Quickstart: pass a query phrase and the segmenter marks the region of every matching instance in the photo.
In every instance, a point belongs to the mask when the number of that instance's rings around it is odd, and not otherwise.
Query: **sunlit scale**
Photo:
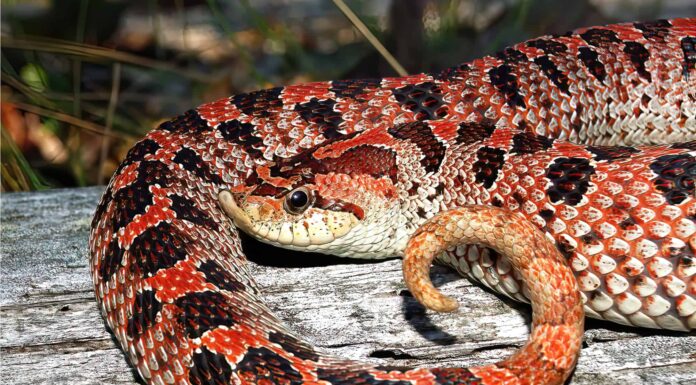
[[[687,245],[676,233],[690,236],[694,232],[679,206],[667,206],[664,200],[653,198],[655,187],[651,182],[656,176],[649,171],[649,160],[659,154],[685,153],[683,149],[649,148],[634,150],[642,164],[636,164],[636,159],[626,156],[607,162],[593,161],[592,155],[568,144],[557,142],[547,150],[519,156],[507,155],[505,162],[513,167],[501,167],[496,178],[507,183],[490,183],[489,194],[484,194],[467,189],[464,198],[450,192],[445,195],[419,187],[414,191],[412,183],[396,184],[393,188],[412,191],[413,195],[398,193],[410,203],[401,206],[406,212],[388,211],[387,218],[373,227],[377,234],[383,233],[406,218],[410,221],[426,219],[452,202],[486,202],[482,197],[492,197],[511,209],[517,209],[562,244],[561,250],[567,250],[573,268],[577,271],[580,288],[588,294],[591,315],[629,324],[636,322],[641,326],[670,325],[679,329],[691,328],[690,321],[683,316],[648,321],[634,313],[643,312],[649,317],[663,316],[667,311],[676,312],[667,297],[675,297],[686,291],[683,281],[672,275],[681,258],[672,251],[685,249]],[[516,298],[524,291],[524,286],[505,267],[495,270],[501,260],[486,250],[469,247],[451,254],[444,262],[492,288]],[[568,149],[579,159],[587,159],[588,175],[584,199],[552,201],[550,196],[540,196],[538,185],[548,189],[555,183],[547,174],[534,171],[524,164],[554,164]],[[344,233],[333,231],[316,250],[342,255],[362,255],[358,246],[361,242],[352,238],[350,230]],[[460,172],[468,167],[475,174],[481,160],[471,156],[471,152],[454,145],[449,147],[441,168],[456,163]],[[412,174],[423,158],[408,156],[394,163],[399,167],[397,174]],[[479,146],[504,147],[510,146],[509,138],[517,134],[500,131],[499,135],[483,140]],[[370,207],[372,197],[360,189],[359,194],[341,196],[359,207]],[[443,135],[437,140],[445,140],[457,124],[430,124],[432,132]],[[452,183],[447,173],[428,177],[419,176],[419,184]],[[600,202],[606,197],[614,196],[606,214],[592,204],[595,194]],[[385,136],[370,134],[375,140],[374,144],[384,147],[394,144],[391,139],[381,142]],[[654,208],[640,207],[643,193]],[[328,192],[335,181],[316,187]],[[264,241],[278,241],[274,234],[268,234]],[[371,234],[372,242],[382,242],[377,235]],[[367,209],[367,216],[380,214]],[[476,178],[467,182],[476,186]],[[629,188],[634,195],[624,194]],[[641,228],[648,229],[646,238]],[[674,230],[669,223],[678,223]],[[421,211],[415,217],[412,211]],[[656,310],[665,308],[661,314]],[[624,171],[629,166],[632,172]]]
[[[526,353],[524,366],[512,367],[489,366],[470,369],[423,369],[386,371],[372,365],[327,359],[289,333],[262,303],[231,223],[261,240],[284,247],[360,258],[380,258],[403,254],[410,237],[427,221],[443,220],[455,209],[476,203],[515,211],[512,223],[533,223],[571,265],[588,316],[636,326],[684,330],[696,328],[696,196],[696,147],[693,142],[670,146],[663,143],[696,140],[696,103],[690,90],[696,77],[696,23],[693,18],[582,29],[572,34],[540,38],[439,73],[387,79],[318,82],[263,90],[229,97],[200,107],[162,124],[131,150],[111,182],[95,214],[90,239],[91,266],[97,300],[107,322],[137,371],[149,384],[278,383],[374,384],[383,380],[403,385],[456,383],[490,385],[527,382],[525,370],[539,370],[541,382],[551,379],[543,369],[556,364],[568,370],[574,357],[564,354],[569,335],[542,322],[537,336],[544,342]],[[440,261],[496,290],[522,302],[539,293],[507,259],[488,249],[472,245],[452,245]],[[462,230],[467,235],[496,233],[489,223],[445,223],[429,234],[442,239]],[[545,265],[551,283],[567,289],[576,283]]]
[[[236,196],[228,192],[222,192],[223,207],[239,228],[264,241],[276,245],[303,250],[321,250],[322,246],[331,243],[335,246],[337,255],[349,254],[354,257],[370,257],[375,253],[394,247],[394,243],[404,241],[391,232],[374,233],[385,227],[391,216],[381,214],[396,210],[393,200],[379,199],[372,200],[372,204],[360,207],[356,206],[348,212],[340,209],[361,193],[351,191],[348,187],[359,186],[358,190],[381,189],[385,188],[387,196],[391,196],[390,188],[380,179],[353,180],[333,174],[323,178],[316,178],[323,183],[303,185],[303,193],[315,196],[302,201],[307,205],[299,211],[288,211],[287,205],[296,190],[290,190],[278,198],[241,193]],[[349,244],[345,251],[339,250],[342,243]],[[320,201],[329,201],[328,206],[322,207]],[[331,186],[332,190],[326,189]]]

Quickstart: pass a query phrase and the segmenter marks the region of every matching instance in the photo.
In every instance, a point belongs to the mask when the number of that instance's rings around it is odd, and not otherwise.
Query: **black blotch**
[[[158,129],[164,130],[175,133],[191,132],[197,134],[207,131],[211,129],[206,120],[203,119],[195,109],[187,110],[183,115],[181,115],[161,124]]]
[[[150,191],[150,186],[157,184],[161,187],[165,187],[169,184],[171,177],[171,170],[164,163],[154,160],[147,160],[140,163],[136,170],[136,178],[131,184],[120,189],[113,196],[113,200],[114,210],[112,216],[112,228],[114,232],[130,223],[137,215],[141,215],[145,213],[148,206],[152,204],[153,195]]]
[[[651,97],[645,94],[641,96],[641,102],[642,106],[647,108],[648,107],[650,102],[652,99]]]
[[[275,88],[267,89],[233,96],[230,100],[230,103],[235,106],[246,115],[252,117],[269,117],[273,113],[281,109],[284,104],[280,98],[283,88],[284,87],[277,87]]]
[[[664,40],[670,33],[669,31],[672,26],[669,21],[662,19],[664,20],[659,20],[647,22],[634,23],[634,27],[642,31],[643,35],[646,39],[653,39]]]
[[[115,234],[120,228],[124,227],[134,219],[136,215],[141,215],[145,213],[148,206],[152,204],[153,195],[149,189],[150,185],[142,181],[136,179],[132,184],[122,188],[115,193],[113,201],[114,208],[112,216],[112,229]]]
[[[245,288],[244,284],[236,279],[229,271],[213,260],[209,260],[200,264],[197,270],[204,274],[206,281],[223,290],[231,292],[241,291]]]
[[[690,196],[693,196],[696,182],[696,158],[689,154],[681,154],[677,155],[667,155],[659,157],[650,165],[650,169],[657,174],[657,178],[653,182],[655,188],[663,193],[668,203],[675,205],[680,204]]]
[[[113,199],[111,186],[108,186],[101,198],[99,203],[95,211],[91,224],[91,228],[95,228],[105,213],[109,205]]]
[[[430,371],[435,375],[435,383],[442,385],[480,385],[482,380],[474,375],[468,368],[435,368]]]
[[[426,123],[419,122],[404,124],[388,129],[389,134],[396,138],[409,141],[415,144],[419,149],[424,157],[420,161],[427,172],[437,172],[444,158],[446,149],[445,145],[435,136],[431,129]]]
[[[420,185],[419,183],[415,181],[411,181],[411,186],[407,191],[411,196],[415,195],[420,187]]]
[[[243,383],[254,384],[271,384],[300,385],[304,383],[302,376],[292,365],[290,361],[265,347],[258,348],[249,348],[243,358],[236,366],[235,372]]]
[[[109,244],[104,254],[102,259],[99,264],[99,273],[101,277],[104,282],[108,281],[111,277],[118,269],[121,265],[122,260],[124,252],[124,250],[118,245],[118,241],[116,237],[114,237]]]
[[[526,55],[520,51],[509,47],[508,47],[503,50],[497,53],[496,57],[509,63],[513,63],[524,62],[529,61]]]
[[[588,293],[589,301],[593,301],[600,297],[601,291],[597,290],[594,290]]]
[[[551,181],[551,185],[547,188],[547,193],[551,202],[555,203],[563,200],[568,205],[574,206],[578,204],[588,189],[591,175],[595,174],[594,168],[590,165],[589,160],[581,158],[557,158],[549,167],[547,174],[547,178]]]
[[[523,97],[519,92],[519,88],[516,76],[514,75],[510,66],[504,64],[500,66],[492,68],[488,72],[491,83],[500,92],[504,95],[507,103],[510,107],[514,108],[518,106],[523,108],[527,108]]]
[[[646,69],[645,64],[647,60],[649,60],[650,56],[649,52],[641,43],[629,41],[624,41],[624,52],[629,55],[629,57],[638,74],[646,80],[651,81],[651,75]]]
[[[213,230],[218,230],[218,225],[211,219],[209,215],[195,206],[194,202],[187,198],[179,195],[170,195],[169,198],[172,202],[170,208],[176,213],[176,217],[179,219],[187,220],[195,224],[203,226]]]
[[[192,356],[193,365],[189,369],[189,380],[192,385],[225,385],[231,383],[231,378],[232,370],[224,355],[212,352],[204,346],[202,346],[195,350]]]
[[[569,238],[563,237],[562,237],[558,239],[556,246],[559,251],[568,259],[572,257],[577,247],[571,244],[570,243]]]
[[[637,149],[632,147],[624,146],[589,146],[585,149],[594,154],[594,159],[597,161],[603,161],[612,162],[616,160],[625,159],[631,157],[631,155],[641,151]]]
[[[625,230],[637,224],[634,218],[629,216],[620,221],[618,224],[620,228]]]
[[[503,167],[505,161],[504,160],[505,151],[501,149],[486,146],[479,149],[476,154],[477,160],[473,165],[473,170],[475,173],[475,179],[477,183],[482,183],[485,188],[490,188],[497,178],[499,170]]]
[[[548,221],[553,218],[555,213],[553,210],[549,209],[543,209],[539,211],[539,213],[540,217],[546,221]]]
[[[693,255],[688,255],[684,253],[679,260],[679,268],[683,271],[689,270],[695,266],[696,266],[696,257],[695,259]]]
[[[563,92],[567,94],[569,90],[568,79],[566,75],[558,69],[556,65],[552,62],[548,56],[540,56],[534,59],[534,61],[542,70],[549,79]]]
[[[677,149],[684,149],[692,151],[696,151],[696,140],[687,142],[679,143],[675,143],[670,146],[670,148]]]
[[[269,341],[279,344],[284,350],[291,353],[296,357],[305,360],[315,361],[319,359],[319,355],[312,349],[312,347],[305,343],[288,334],[276,331],[269,332]]]
[[[336,368],[317,368],[317,379],[327,381],[333,385],[411,385],[411,381],[380,380],[376,378],[366,370],[355,370],[348,372],[344,369]]]
[[[601,236],[593,230],[591,230],[591,231],[581,237],[582,241],[587,244],[595,242],[595,241],[603,239],[603,238],[599,237]]]
[[[185,246],[188,240],[168,222],[161,222],[157,226],[147,228],[133,240],[129,249],[131,262],[130,269],[132,273],[140,276],[149,277],[155,274],[162,269],[166,269],[173,266],[179,261],[185,259],[187,254]]]
[[[606,77],[606,70],[603,63],[599,61],[597,53],[591,49],[587,47],[581,47],[577,50],[579,51],[578,57],[588,69],[592,75],[596,78],[602,83]]]
[[[614,31],[606,29],[592,28],[579,35],[588,43],[593,46],[600,47],[606,47],[612,44],[619,43],[620,41]]]
[[[527,132],[521,132],[513,136],[513,144],[510,152],[514,154],[532,154],[537,152],[546,150],[552,147],[554,140],[545,136],[537,135]]]
[[[223,184],[223,181],[219,175],[213,173],[207,163],[193,150],[183,146],[176,154],[173,160],[174,162],[179,164],[188,171],[192,172],[200,178],[209,183],[219,184]]]
[[[126,332],[129,337],[134,338],[139,337],[155,324],[157,315],[162,310],[162,304],[156,299],[155,290],[144,290],[136,294],[131,313],[132,315],[128,318]]]
[[[140,163],[137,169],[137,183],[144,183],[148,185],[153,185],[157,184],[161,187],[168,187],[172,177],[172,172],[167,165],[160,161],[156,160],[148,160]]]
[[[396,100],[405,108],[413,112],[416,119],[421,121],[437,119],[445,117],[448,113],[448,109],[442,99],[442,90],[435,82],[425,82],[418,84],[405,86],[400,88],[392,89],[392,92]]]
[[[521,205],[526,201],[525,197],[521,195],[519,191],[516,191],[512,193],[512,197],[517,203]]]
[[[455,140],[457,144],[467,145],[479,142],[491,136],[496,129],[495,124],[492,120],[487,119],[480,122],[466,122],[460,123],[457,132],[457,136]]]
[[[359,80],[346,80],[332,81],[329,90],[334,93],[337,98],[347,98],[362,101],[367,100],[359,96],[378,88],[381,83],[381,79],[361,79]]]
[[[696,37],[684,37],[681,41],[681,48],[683,52],[684,58],[683,69],[683,73],[684,77],[688,77],[691,71],[694,71],[696,68]]]
[[[454,81],[463,79],[471,69],[470,65],[465,63],[460,65],[448,68],[438,73],[432,75],[433,78],[442,81]]]
[[[238,144],[250,155],[257,158],[262,156],[262,149],[257,148],[263,141],[261,138],[253,135],[254,131],[254,126],[250,123],[241,123],[240,121],[235,119],[221,123],[218,125],[217,129],[225,140]]]
[[[161,148],[159,144],[153,140],[149,139],[144,139],[133,146],[128,152],[125,158],[118,168],[116,172],[118,174],[127,166],[136,162],[143,161],[148,154],[155,154],[157,150]]]
[[[185,330],[186,334],[189,338],[199,338],[206,332],[221,326],[231,327],[239,323],[242,317],[242,311],[239,304],[232,303],[229,299],[219,292],[209,291],[191,292],[175,300],[174,304],[181,309],[176,318],[178,324]]]
[[[339,131],[339,126],[343,121],[340,113],[334,110],[336,102],[334,99],[321,100],[313,98],[309,101],[304,103],[300,103],[295,106],[295,110],[303,119],[309,123],[314,123],[318,125],[323,135],[326,139],[331,139],[338,138],[346,133]]]
[[[568,48],[565,44],[553,40],[545,39],[536,39],[526,42],[527,46],[537,48],[542,50],[547,55],[555,55],[567,52]]]

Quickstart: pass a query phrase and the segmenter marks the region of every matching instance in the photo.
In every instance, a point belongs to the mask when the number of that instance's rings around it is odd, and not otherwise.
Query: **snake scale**
[[[582,328],[582,303],[588,316],[635,326],[689,331],[696,326],[696,157],[696,19],[676,19],[585,28],[564,34],[537,38],[441,72],[394,78],[320,82],[280,87],[237,95],[200,106],[160,125],[132,148],[110,182],[92,221],[90,240],[91,265],[97,300],[108,325],[147,384],[379,384],[383,385],[560,383],[574,364]],[[502,363],[478,368],[415,369],[377,366],[323,355],[294,335],[265,307],[241,249],[236,227],[263,241],[284,247],[361,258],[405,256],[405,277],[415,296],[433,307],[453,308],[430,284],[426,269],[433,258],[511,298],[532,302],[534,313],[532,339],[520,352]]]

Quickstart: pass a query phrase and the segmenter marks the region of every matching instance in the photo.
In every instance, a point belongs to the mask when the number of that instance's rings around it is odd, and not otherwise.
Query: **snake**
[[[109,183],[94,213],[89,241],[91,271],[98,305],[107,325],[134,367],[147,384],[377,384],[382,385],[563,383],[576,362],[585,315],[625,325],[683,331],[696,328],[696,19],[685,18],[581,28],[564,34],[538,37],[443,71],[388,78],[313,82],[238,94],[197,107],[159,125],[131,148]],[[434,288],[427,275],[431,262],[442,263],[504,295],[533,304],[532,334],[527,344],[506,361],[476,368],[406,368],[355,361],[327,355],[304,341],[280,321],[264,303],[240,244],[240,230],[262,241],[285,248],[356,258],[404,257],[404,281],[415,297],[434,310],[453,310],[457,304]]]

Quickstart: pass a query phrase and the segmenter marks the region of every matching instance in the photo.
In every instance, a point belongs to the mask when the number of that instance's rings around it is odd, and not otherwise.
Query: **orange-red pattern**
[[[453,311],[456,307],[456,301],[440,293],[432,284],[429,274],[431,264],[439,253],[463,243],[489,247],[501,253],[518,272],[529,288],[533,312],[532,330],[529,341],[512,356],[494,365],[471,368],[470,371],[485,383],[528,384],[563,384],[576,364],[582,341],[584,313],[577,283],[572,271],[559,251],[543,234],[521,215],[517,215],[507,210],[488,206],[472,205],[441,212],[422,225],[410,240],[405,252],[403,269],[405,281],[415,298],[429,308],[441,311]]]
[[[346,165],[317,160],[312,151],[322,144],[343,154],[356,148],[349,140],[388,140],[370,152],[380,162],[356,167],[355,173],[373,173],[390,164],[389,150],[411,158],[409,198],[410,232],[439,212],[472,203],[500,206],[522,213],[555,240],[558,248],[571,262],[590,315],[625,323],[674,329],[692,329],[696,321],[696,237],[694,185],[696,162],[696,137],[696,19],[677,19],[580,29],[572,33],[536,39],[436,74],[422,74],[399,78],[322,82],[275,88],[230,97],[198,107],[162,125],[133,147],[110,183],[95,213],[90,240],[91,266],[97,299],[105,319],[134,366],[148,384],[497,384],[514,375],[497,366],[481,371],[462,369],[419,369],[387,368],[323,356],[289,332],[263,304],[240,247],[237,231],[219,205],[218,196],[221,190],[248,191],[279,197],[287,191],[263,179],[276,176],[263,170],[290,160],[307,165],[309,180],[329,164],[334,170]],[[524,288],[506,260],[473,247],[458,247],[443,261],[513,297],[523,299]],[[325,208],[358,211],[359,207],[323,199]],[[661,143],[683,143],[658,147],[625,147]],[[558,341],[549,336],[550,352]],[[354,166],[360,154],[349,153]],[[396,172],[384,176],[399,181]]]

